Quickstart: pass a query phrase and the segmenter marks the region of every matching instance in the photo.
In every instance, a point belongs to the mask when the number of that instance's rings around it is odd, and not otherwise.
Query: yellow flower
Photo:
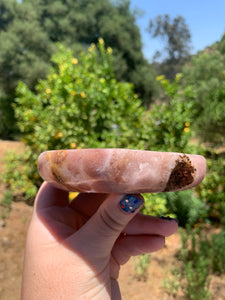
[[[175,79],[178,83],[180,81],[183,76],[183,74],[181,73],[177,73],[175,77]]]
[[[91,52],[95,49],[95,45],[96,44],[92,43],[89,48],[88,51]]]
[[[74,149],[76,147],[76,143],[73,142],[70,144],[70,148]]]
[[[49,94],[51,93],[51,91],[48,87],[48,89],[46,89],[46,93]]]
[[[55,139],[59,139],[63,137],[63,133],[58,131],[55,133]]]
[[[189,122],[185,122],[185,127],[189,127],[190,125],[190,123]]]
[[[80,94],[82,98],[86,98],[86,96],[85,92],[81,92]]]
[[[98,41],[100,45],[104,45],[104,41],[103,38],[99,38]]]
[[[108,47],[107,49],[107,53],[112,54],[113,51],[111,47]]]
[[[161,81],[165,79],[165,76],[164,75],[160,75],[156,77],[157,82],[158,81]]]
[[[75,58],[72,60],[73,64],[76,64],[74,65],[78,64],[78,60],[79,59]]]
[[[71,91],[71,93],[74,97],[76,94],[76,92],[75,91]]]
[[[69,200],[70,202],[75,198],[77,197],[79,193],[77,192],[70,192],[69,195]]]
[[[81,149],[83,148],[79,146],[78,148],[77,146],[77,149]]]
[[[189,128],[185,127],[184,130],[184,132],[189,132]]]

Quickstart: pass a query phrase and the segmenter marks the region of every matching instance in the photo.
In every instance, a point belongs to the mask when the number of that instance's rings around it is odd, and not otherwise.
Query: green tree
[[[150,34],[153,38],[161,38],[165,43],[165,49],[162,51],[168,55],[164,56],[158,50],[156,57],[158,58],[162,57],[162,62],[156,65],[161,73],[165,75],[170,79],[173,79],[177,73],[181,70],[181,67],[188,58],[190,53],[190,49],[191,35],[185,20],[182,16],[178,16],[173,19],[167,14],[163,15],[158,15],[155,19],[151,19],[149,25],[148,30]]]
[[[60,42],[71,48],[76,56],[81,50],[86,49],[100,37],[104,39],[107,46],[113,48],[114,62],[113,64],[117,80],[127,81],[133,83],[136,91],[140,96],[145,104],[149,104],[151,101],[156,89],[154,72],[150,65],[143,57],[140,32],[135,22],[135,13],[131,11],[129,1],[125,0],[118,1],[102,0],[97,1],[91,0],[85,0],[81,1],[75,0],[59,0],[55,1],[45,0],[25,0],[21,2],[14,0],[0,0],[0,88],[7,98],[8,108],[9,111],[14,98],[15,88],[19,80],[26,83],[33,90],[39,78],[45,78],[50,64],[50,58],[56,49],[56,43]],[[10,122],[5,126],[10,127]],[[5,105],[0,105],[0,107],[5,107]],[[12,110],[10,116],[13,116]]]
[[[32,88],[37,82],[38,78],[44,77],[49,67],[49,57],[52,50],[51,44],[47,36],[42,30],[38,22],[36,11],[32,9],[31,4],[22,4],[12,0],[9,1],[1,0],[0,5],[1,16],[0,17],[0,99],[0,115],[3,116],[1,120],[0,133],[0,137],[6,137],[15,131],[15,126],[14,113],[11,104],[14,100],[14,93],[18,80],[22,80]]]
[[[56,42],[60,41],[74,50],[76,54],[79,49],[78,44],[89,47],[91,43],[96,43],[101,36],[107,46],[113,48],[114,62],[114,69],[117,80],[121,80],[131,82],[134,84],[136,92],[140,95],[146,105],[150,103],[156,90],[155,74],[154,70],[143,56],[140,31],[136,23],[136,14],[130,10],[130,1],[126,0],[113,1],[107,0],[85,0],[81,1],[67,0],[66,2],[61,0],[56,1],[42,0],[25,0],[25,2],[32,2],[39,15],[41,25],[43,29],[48,35],[51,41]]]
[[[196,119],[194,125],[196,131],[203,141],[212,143],[214,146],[224,144],[225,140],[224,131],[225,133],[225,71],[224,73],[225,65],[225,56],[218,51],[216,46],[214,46],[193,57],[190,63],[183,68],[184,78],[184,85],[189,88],[193,89],[195,97],[194,96],[195,117]]]

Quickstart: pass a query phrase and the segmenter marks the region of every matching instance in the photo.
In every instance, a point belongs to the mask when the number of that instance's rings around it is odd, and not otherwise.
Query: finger
[[[177,231],[178,227],[178,222],[174,219],[168,219],[170,218],[162,219],[157,217],[144,215],[140,213],[139,213],[132,219],[126,227],[124,231],[125,233],[133,235],[143,234],[147,234],[149,235],[153,234],[163,236],[169,236]]]
[[[49,183],[45,182],[44,182],[40,188],[38,192],[35,200],[35,204],[34,206],[35,210],[45,209],[46,208],[54,206],[58,206],[59,207],[68,205],[68,192],[64,190],[56,188],[56,187]]]
[[[79,247],[82,254],[86,253],[87,256],[93,255],[93,253],[97,253],[97,255],[101,257],[105,257],[110,254],[113,246],[115,242],[121,233],[129,222],[137,213],[142,207],[144,202],[143,197],[139,196],[127,195],[110,194],[107,198],[102,204],[99,208],[97,212],[89,220],[75,235],[76,236],[71,236],[69,243],[71,243],[71,247]]]
[[[161,236],[153,235],[141,235],[139,236],[123,236],[119,237],[112,251],[112,255],[119,265],[123,265],[124,264],[129,260],[131,256],[136,256],[141,254],[150,253],[158,250],[164,247],[165,243],[165,238]]]
[[[107,198],[108,194],[92,193],[81,193],[70,203],[70,207],[77,211],[78,212],[82,215],[88,217],[92,216],[97,210],[104,200]]]

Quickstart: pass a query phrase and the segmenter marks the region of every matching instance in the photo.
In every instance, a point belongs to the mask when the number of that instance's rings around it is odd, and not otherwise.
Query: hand
[[[110,299],[117,300],[121,299],[119,287],[117,282],[120,266],[127,262],[131,256],[152,252],[160,249],[164,246],[165,236],[169,236],[177,230],[178,224],[173,220],[165,220],[155,217],[142,215],[139,211],[143,204],[143,198],[139,195],[135,195],[137,199],[134,212],[124,212],[124,195],[119,194],[80,194],[69,204],[68,199],[68,192],[56,188],[52,185],[45,182],[38,192],[35,202],[33,215],[28,233],[25,253],[22,289],[22,300],[54,300],[61,299],[65,300],[94,299],[105,300]]]

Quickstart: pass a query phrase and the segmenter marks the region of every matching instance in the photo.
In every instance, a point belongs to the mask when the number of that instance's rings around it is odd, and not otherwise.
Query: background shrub
[[[143,139],[149,145],[151,150],[162,151],[185,152],[190,152],[189,142],[192,134],[191,125],[193,118],[193,111],[192,92],[189,90],[181,91],[179,83],[182,77],[182,74],[177,74],[175,80],[171,82],[163,77],[165,76],[158,76],[157,78],[164,90],[164,93],[167,98],[167,102],[164,102],[152,105],[150,109],[146,114],[145,127]]]
[[[194,193],[193,190],[185,190],[187,191],[173,192],[166,193],[167,202],[167,206],[169,210],[175,214],[179,222],[179,226],[186,227],[187,225],[192,226],[196,223],[202,219],[207,217],[207,211],[208,209],[204,202],[197,198]]]

